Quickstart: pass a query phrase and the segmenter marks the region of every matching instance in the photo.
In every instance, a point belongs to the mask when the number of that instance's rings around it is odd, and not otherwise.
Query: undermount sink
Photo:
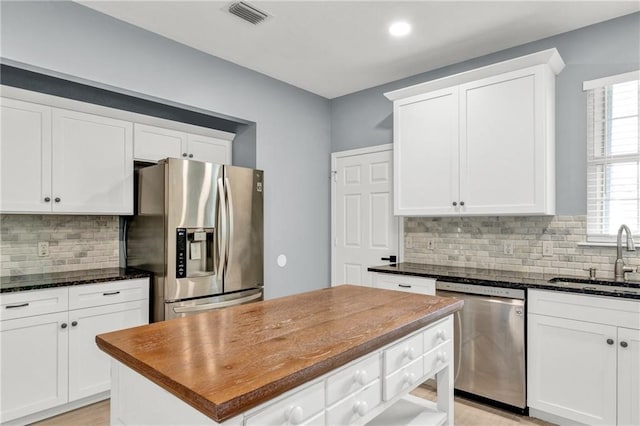
[[[626,294],[640,295],[640,287],[638,284],[630,283],[620,283],[612,281],[606,281],[572,278],[556,277],[549,280],[548,282],[554,284],[564,287],[603,292]]]

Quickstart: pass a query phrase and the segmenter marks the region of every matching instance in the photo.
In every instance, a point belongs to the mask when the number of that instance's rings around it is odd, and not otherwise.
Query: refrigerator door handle
[[[220,222],[219,229],[217,229],[217,233],[219,252],[218,254],[219,258],[217,268],[218,277],[224,277],[225,271],[226,259],[227,237],[227,206],[226,195],[223,180],[222,178],[218,178],[217,182],[218,186],[218,193],[220,197],[220,202],[218,207],[220,210]]]
[[[204,304],[194,306],[182,307],[178,307],[172,308],[176,314],[187,313],[191,313],[195,312],[212,310],[241,304],[263,297],[261,292],[252,295],[232,300],[227,301]]]
[[[227,225],[228,223],[227,230],[228,236],[227,241],[225,265],[225,271],[227,268],[230,254],[231,254],[233,249],[232,245],[234,238],[234,206],[232,194],[229,190],[230,186],[229,184],[229,180],[225,175],[225,187],[228,192],[226,193],[227,205]]]

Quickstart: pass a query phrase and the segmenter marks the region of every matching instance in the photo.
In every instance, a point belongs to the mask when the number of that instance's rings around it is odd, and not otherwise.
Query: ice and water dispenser
[[[215,274],[214,263],[214,246],[215,228],[177,228],[176,241],[176,278],[183,278],[207,276]]]

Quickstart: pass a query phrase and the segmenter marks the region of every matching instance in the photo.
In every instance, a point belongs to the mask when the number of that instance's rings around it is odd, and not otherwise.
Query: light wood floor
[[[547,426],[551,424],[540,420],[511,413],[462,398],[455,397],[455,426],[506,426],[510,425]],[[110,418],[109,409],[110,409],[109,400],[106,400],[34,424],[40,426],[108,426]],[[435,401],[435,392],[426,387],[420,387],[411,392],[416,396]]]

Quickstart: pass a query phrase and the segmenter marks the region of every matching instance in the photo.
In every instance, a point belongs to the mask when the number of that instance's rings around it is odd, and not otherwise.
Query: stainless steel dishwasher
[[[526,408],[525,326],[525,290],[469,284],[445,282],[437,280],[436,285],[436,295],[445,297],[452,296],[465,300],[463,309],[456,314],[454,323],[455,379],[455,389],[461,391],[504,404],[523,412]]]

